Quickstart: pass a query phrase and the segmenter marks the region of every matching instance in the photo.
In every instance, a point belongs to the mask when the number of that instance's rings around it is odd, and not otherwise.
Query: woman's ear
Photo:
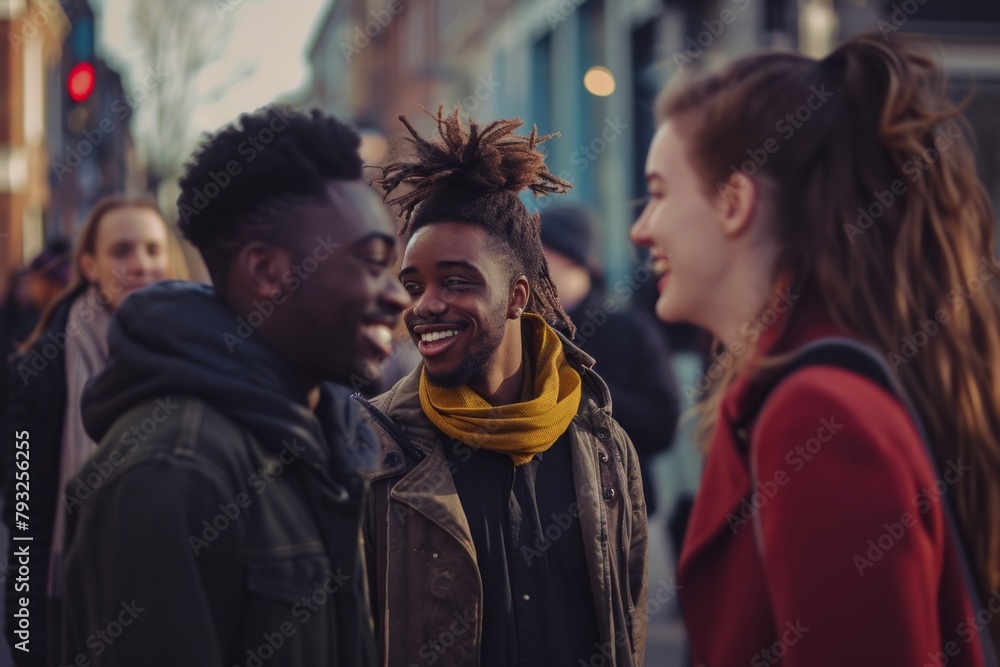
[[[739,236],[747,230],[754,215],[757,204],[758,192],[758,186],[752,179],[740,172],[733,172],[720,189],[718,201],[722,218],[723,232],[728,236]]]
[[[515,279],[514,283],[511,289],[511,296],[509,300],[508,315],[508,319],[517,319],[522,315],[527,304],[530,294],[530,287],[526,277],[522,275]]]
[[[97,282],[96,259],[92,253],[87,252],[83,252],[80,257],[80,270],[86,280],[92,284],[96,284]]]

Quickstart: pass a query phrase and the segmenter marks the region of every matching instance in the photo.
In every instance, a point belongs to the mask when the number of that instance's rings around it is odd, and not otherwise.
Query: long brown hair
[[[779,247],[773,276],[788,275],[815,288],[835,325],[884,352],[921,414],[940,468],[959,459],[972,467],[949,494],[984,590],[1000,586],[1000,372],[1000,292],[991,278],[1000,271],[994,256],[995,219],[989,199],[976,175],[969,126],[946,93],[944,72],[928,53],[929,40],[900,35],[889,41],[867,34],[850,39],[821,61],[788,52],[745,56],[714,75],[666,90],[659,104],[659,119],[674,119],[686,134],[689,159],[702,177],[705,191],[714,196],[736,169],[744,172],[759,185]],[[722,394],[746,364],[720,377],[702,412],[711,433]],[[976,276],[986,266],[989,277]]]
[[[45,309],[32,333],[19,347],[22,352],[28,350],[42,333],[51,325],[57,310],[64,304],[77,298],[90,285],[81,268],[83,254],[94,254],[96,250],[96,241],[101,220],[109,213],[120,208],[137,208],[150,210],[156,213],[166,228],[169,248],[164,249],[169,253],[170,265],[174,267],[178,257],[175,247],[174,235],[165,220],[155,200],[147,195],[109,195],[98,200],[90,211],[81,229],[77,242],[74,247],[70,282],[57,298]],[[180,277],[176,272],[183,269],[177,269],[173,275]]]

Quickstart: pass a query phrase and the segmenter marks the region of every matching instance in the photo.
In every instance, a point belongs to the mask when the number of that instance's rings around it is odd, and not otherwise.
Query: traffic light
[[[72,134],[79,135],[92,126],[98,121],[99,105],[97,98],[98,70],[95,66],[97,62],[94,52],[94,17],[87,12],[73,19],[64,60],[66,89],[68,97],[66,101],[66,128]]]
[[[78,103],[87,100],[93,92],[95,87],[95,70],[93,65],[89,62],[81,62],[74,66],[70,71],[67,80],[67,86],[71,100]]]

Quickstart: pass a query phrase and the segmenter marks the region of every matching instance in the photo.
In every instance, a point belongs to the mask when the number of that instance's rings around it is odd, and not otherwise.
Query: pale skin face
[[[650,200],[631,230],[631,239],[637,246],[650,248],[655,270],[659,275],[657,286],[659,296],[654,309],[658,318],[668,322],[688,322],[707,329],[728,344],[738,339],[740,327],[760,311],[772,292],[771,269],[777,249],[758,205],[758,190],[755,182],[739,172],[731,175],[725,185],[708,194],[701,177],[688,158],[687,145],[677,122],[668,120],[657,130],[649,151],[645,168]]]
[[[107,212],[99,221],[93,253],[84,252],[81,257],[81,270],[88,281],[97,286],[108,299],[112,309],[116,309],[127,295],[141,288],[166,278],[169,266],[169,256],[166,226],[160,216],[154,210],[138,207],[120,207]]]

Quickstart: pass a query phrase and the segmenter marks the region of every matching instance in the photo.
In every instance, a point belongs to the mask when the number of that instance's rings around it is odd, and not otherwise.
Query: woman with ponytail
[[[788,52],[747,56],[715,74],[665,91],[646,168],[651,200],[632,230],[633,242],[650,249],[661,273],[656,313],[662,320],[698,323],[716,335],[718,351],[708,377],[718,378],[699,409],[707,462],[678,567],[679,592],[697,665],[992,665],[1000,608],[1000,336],[1000,264],[994,254],[995,217],[975,171],[968,126],[946,95],[943,73],[917,38],[851,38],[821,62]]]

